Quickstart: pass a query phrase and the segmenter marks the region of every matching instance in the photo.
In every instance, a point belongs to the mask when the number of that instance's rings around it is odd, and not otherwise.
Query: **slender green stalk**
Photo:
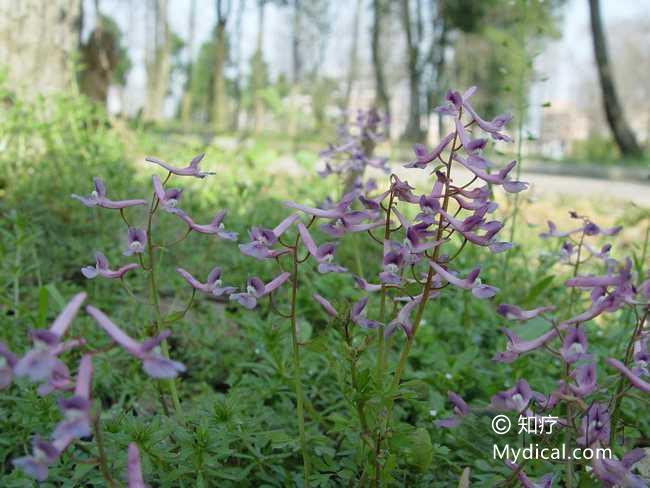
[[[156,269],[155,254],[151,232],[153,217],[157,209],[159,203],[157,198],[154,194],[151,204],[148,218],[147,229],[147,250],[149,258],[149,283],[151,298],[154,310],[155,316],[156,334],[161,331],[163,324],[163,320],[160,308],[160,303],[156,280]],[[181,405],[179,396],[174,379],[170,378],[167,382],[173,405],[179,420],[183,419],[183,411]],[[160,346],[163,357],[167,359],[170,358],[167,340],[163,340]],[[162,185],[166,183],[171,175],[170,173]]]
[[[413,323],[411,333],[403,347],[393,378],[391,385],[391,394],[389,397],[383,427],[378,434],[376,451],[378,456],[381,451],[382,434],[387,430],[391,420],[392,410],[394,405],[395,393],[398,389],[415,336],[420,325],[432,286],[432,281],[435,274],[433,268],[429,267],[427,277]],[[446,212],[448,209],[450,197],[451,168],[454,154],[459,148],[456,147],[459,132],[455,131],[446,168],[445,188],[442,208]],[[441,212],[439,219],[435,241],[440,241],[444,230],[443,223],[443,216]],[[442,245],[437,245],[430,260],[436,262]],[[375,473],[374,485],[379,486],[379,477],[381,473],[381,467]],[[462,117],[462,109],[457,117]]]
[[[92,426],[93,424],[94,437],[98,450],[98,458],[100,471],[102,476],[110,488],[116,488],[116,483],[112,478],[108,466],[106,453],[104,447],[99,414],[98,414],[93,417]]]
[[[392,389],[395,390],[398,388],[415,336],[420,325],[432,285],[432,281],[434,274],[433,268],[429,267],[422,295],[413,323],[411,334],[404,346],[398,362],[392,384]],[[450,195],[451,168],[454,154],[457,149],[456,144],[459,133],[455,132],[446,169],[445,190],[442,208],[447,211],[449,203]],[[443,229],[443,215],[440,215],[435,241],[439,241],[442,237]],[[435,247],[431,261],[436,261],[438,257],[442,244]],[[392,395],[389,401],[388,418],[390,417],[394,400]]]
[[[625,377],[621,372],[614,397],[614,403],[611,409],[610,443],[610,446],[614,444],[616,436],[617,426],[620,415],[620,406],[623,396],[623,392],[626,382]],[[632,359],[634,348],[634,344],[643,330],[648,316],[648,312],[642,318],[638,320],[633,333],[627,345],[624,361],[625,366],[627,367]]]
[[[386,366],[386,343],[383,330],[380,327],[377,331],[378,348],[377,361],[377,383],[383,386],[383,379]],[[388,206],[386,210],[386,217],[384,229],[384,241],[389,240],[391,232],[390,225],[390,219],[394,198],[393,192],[391,191],[389,198]],[[386,319],[386,307],[387,291],[386,286],[382,283],[380,294],[380,301],[379,322],[384,323]]]
[[[570,446],[572,441],[573,415],[573,410],[571,402],[567,402],[566,407],[566,412],[568,428],[565,429],[564,438],[564,442],[566,446]],[[568,457],[565,463],[565,486],[568,488],[573,488],[574,467],[572,458]],[[583,230],[579,243],[573,273],[573,277],[577,277],[581,264],[581,257],[585,234]],[[574,287],[571,293],[569,307],[569,316],[573,315],[573,306],[576,300],[577,287]],[[564,375],[565,376],[564,381],[567,382],[570,380],[570,364],[565,362]]]
[[[297,411],[299,431],[299,436],[303,460],[305,486],[309,486],[310,466],[310,462],[307,447],[305,428],[304,405],[304,393],[301,380],[301,368],[300,347],[298,335],[298,326],[296,318],[296,312],[298,281],[298,250],[299,236],[297,236],[292,252],[292,277],[291,300],[291,308],[290,317],[292,337],[292,349],[294,376],[294,382],[297,406]]]

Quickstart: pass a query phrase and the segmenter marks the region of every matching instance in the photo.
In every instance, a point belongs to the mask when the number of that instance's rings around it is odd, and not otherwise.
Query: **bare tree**
[[[191,0],[188,24],[188,38],[186,46],[187,54],[186,79],[185,84],[185,88],[181,104],[181,121],[184,126],[188,126],[191,118],[192,104],[192,79],[194,66],[193,57],[194,45],[196,26],[196,0]]]
[[[409,84],[409,114],[406,128],[403,135],[405,139],[414,140],[420,140],[423,136],[423,131],[421,125],[422,108],[421,91],[422,65],[420,61],[420,46],[423,36],[422,13],[421,0],[415,0],[415,19],[412,19],[412,2],[409,0],[402,0],[401,5],[401,18],[406,41],[408,82]]]
[[[295,138],[297,127],[296,128],[297,109],[298,111],[297,102],[302,71],[301,40],[303,19],[303,9],[301,4],[301,0],[293,0],[292,5],[292,79],[290,98],[290,105],[288,127],[289,136]]]
[[[350,102],[353,85],[358,76],[359,69],[358,50],[361,15],[363,0],[357,0],[356,3],[353,21],[352,37],[352,41],[350,46],[348,74],[345,93],[344,104],[345,111],[348,111],[350,107]]]
[[[263,103],[261,93],[263,87],[265,70],[263,54],[263,44],[265,21],[265,7],[268,0],[258,0],[258,26],[256,48],[252,61],[252,68],[251,87],[253,102],[253,122],[254,130],[257,134],[261,130],[261,126],[263,114]]]
[[[612,132],[615,141],[623,156],[630,157],[640,157],[643,153],[634,134],[626,120],[622,106],[619,100],[614,81],[613,73],[609,58],[605,35],[602,24],[599,0],[589,0],[591,26],[594,50],[602,94],[602,99],[606,118]]]
[[[168,18],[168,0],[151,0],[150,6],[153,11],[153,32],[148,39],[148,48],[146,54],[147,90],[144,111],[145,120],[154,121],[161,120],[163,113],[164,103],[167,93],[171,68],[171,33]]]
[[[221,131],[226,127],[227,107],[224,72],[224,68],[226,61],[226,29],[231,9],[231,4],[230,0],[216,0],[215,5],[217,22],[215,28],[215,58],[213,82],[213,107],[212,114],[214,127],[216,131]]]
[[[8,66],[7,80],[9,87],[17,90],[27,97],[34,97],[40,94],[68,91],[76,86],[73,65],[74,53],[78,47],[80,28],[81,5],[79,0],[49,0],[45,2],[41,0],[0,0],[0,64]]]
[[[386,7],[385,0],[373,0],[373,22],[371,36],[371,40],[372,62],[374,70],[376,90],[376,103],[383,111],[390,119],[390,102],[387,90],[383,67],[380,42],[384,14]]]
[[[243,16],[246,5],[245,0],[239,0],[235,23],[235,30],[234,34],[235,42],[235,50],[236,74],[234,82],[235,110],[233,110],[231,126],[233,130],[237,130],[239,128],[239,124],[242,101],[242,87],[241,83],[242,73],[242,50],[243,28],[242,29]]]
[[[118,35],[117,26],[112,19],[107,18],[102,14],[99,0],[95,0],[94,4],[96,20],[96,24],[87,42],[80,46],[83,69],[80,75],[80,90],[91,99],[103,105],[107,103],[108,90],[121,56]]]

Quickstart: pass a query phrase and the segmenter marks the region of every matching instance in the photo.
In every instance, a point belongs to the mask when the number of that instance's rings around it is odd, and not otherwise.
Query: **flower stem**
[[[158,200],[154,194],[151,204],[148,218],[147,231],[147,248],[149,259],[149,281],[151,298],[155,314],[156,333],[160,332],[163,324],[162,313],[161,315],[159,296],[156,281],[155,255],[151,233],[153,216],[158,206]],[[181,405],[179,396],[174,379],[170,377],[167,381],[169,392],[172,398],[173,405],[179,420],[183,419],[183,411]],[[163,357],[167,359],[170,358],[167,340],[163,340],[160,346]]]
[[[110,488],[115,488],[116,486],[115,482],[112,478],[109,471],[106,454],[104,447],[99,413],[93,417],[93,428],[95,441],[98,449],[98,458],[100,471],[102,476]]]
[[[309,486],[310,464],[307,448],[305,429],[304,404],[304,394],[301,379],[300,346],[298,335],[298,327],[296,317],[296,311],[298,280],[298,249],[299,237],[297,235],[295,245],[292,251],[292,277],[291,300],[291,308],[290,317],[292,337],[292,345],[294,377],[294,382],[297,406],[297,411],[300,442],[303,460],[305,486]]]
[[[377,367],[377,383],[383,386],[383,378],[386,365],[386,343],[383,330],[380,327],[377,331],[378,344]],[[386,212],[386,217],[384,229],[384,241],[389,240],[391,232],[390,225],[390,218],[394,197],[394,193],[391,191],[389,198],[388,206]],[[381,287],[379,319],[381,323],[385,323],[386,312],[386,297],[387,291],[386,287],[383,283]]]

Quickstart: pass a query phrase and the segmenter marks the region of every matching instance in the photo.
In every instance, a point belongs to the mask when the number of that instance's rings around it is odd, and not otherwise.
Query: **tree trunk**
[[[349,58],[349,68],[345,94],[344,107],[346,112],[348,112],[350,108],[350,103],[353,85],[357,78],[358,74],[358,47],[360,23],[363,0],[357,0],[353,22],[352,42],[351,44]]]
[[[633,132],[626,121],[623,110],[616,91],[612,69],[609,58],[605,36],[602,23],[599,0],[589,0],[591,26],[595,57],[602,93],[603,104],[607,121],[611,129],[616,143],[624,157],[632,157],[637,158],[642,155],[642,151]]]
[[[302,28],[302,15],[301,0],[293,0],[293,17],[292,40],[292,52],[293,70],[292,83],[290,97],[290,105],[288,125],[288,129],[289,135],[294,142],[297,131],[298,101],[299,89],[302,71],[302,65],[300,39]],[[294,150],[297,149],[294,145]]]
[[[262,86],[264,82],[263,78],[264,62],[263,55],[264,19],[264,13],[266,0],[258,0],[258,7],[259,13],[257,39],[256,49],[254,56],[252,83],[252,89],[254,117],[254,129],[255,133],[259,133],[261,129],[263,114],[263,105],[261,95]]]
[[[224,73],[224,68],[226,57],[226,26],[227,18],[223,17],[218,20],[215,44],[215,60],[214,73],[213,96],[213,123],[215,131],[219,132],[226,128],[227,106]]]
[[[386,87],[386,84],[384,76],[380,42],[381,36],[381,31],[383,15],[385,6],[383,0],[373,0],[373,22],[371,39],[372,61],[375,75],[376,93],[376,103],[390,120],[390,102]]]
[[[194,44],[196,25],[196,0],[191,0],[189,20],[189,32],[187,44],[188,60],[187,58],[186,79],[184,93],[181,104],[181,121],[183,126],[187,128],[190,124],[192,112],[192,80],[194,65],[193,58]]]
[[[406,40],[407,58],[407,66],[409,82],[409,113],[407,125],[403,137],[408,140],[416,141],[422,139],[423,135],[421,124],[421,102],[420,93],[421,71],[419,64],[419,40],[422,31],[421,26],[421,10],[418,2],[416,25],[417,32],[413,33],[413,27],[411,23],[410,0],[402,0],[401,5],[401,17]]]
[[[235,53],[237,73],[234,83],[235,101],[235,109],[233,110],[231,126],[234,132],[239,129],[239,125],[242,102],[242,88],[241,84],[242,70],[242,47],[243,31],[242,29],[243,15],[245,8],[245,0],[240,0],[235,23],[235,32],[234,36],[236,40],[236,49]]]
[[[168,0],[154,0],[154,25],[153,46],[148,52],[148,58],[146,62],[147,74],[147,92],[144,110],[144,119],[150,121],[158,121],[162,119],[165,99],[167,94],[171,66],[170,59],[171,38],[168,17]]]
[[[0,0],[0,64],[8,66],[7,80],[9,88],[15,90],[28,99],[57,92],[66,92],[76,89],[75,73],[73,63],[74,53],[78,49],[81,9],[80,0]]]

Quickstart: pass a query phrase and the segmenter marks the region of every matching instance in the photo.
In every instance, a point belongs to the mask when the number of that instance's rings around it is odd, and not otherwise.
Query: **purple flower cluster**
[[[583,447],[597,448],[611,445],[616,439],[621,398],[626,392],[625,384],[644,393],[650,393],[649,351],[648,346],[650,335],[645,324],[650,311],[650,277],[633,273],[632,259],[618,260],[611,256],[612,245],[608,243],[598,248],[588,241],[599,237],[610,238],[620,232],[621,227],[601,228],[586,217],[571,211],[570,216],[580,222],[570,231],[559,231],[554,222],[548,222],[548,230],[539,235],[544,239],[554,238],[562,240],[558,254],[559,262],[572,268],[574,276],[564,282],[569,296],[569,305],[558,310],[552,306],[544,306],[529,310],[524,310],[514,305],[500,304],[496,311],[505,319],[524,322],[539,318],[549,323],[548,331],[530,340],[523,340],[509,328],[502,329],[507,338],[506,349],[493,357],[497,362],[514,362],[519,356],[537,351],[551,355],[560,360],[564,373],[555,390],[546,395],[532,390],[525,379],[520,379],[514,387],[497,394],[492,398],[491,407],[496,410],[512,412],[530,417],[549,414],[562,405],[567,405],[559,419],[560,429],[575,430],[575,441]],[[609,357],[603,361],[618,373],[616,390],[612,393],[603,386],[609,382],[597,382],[597,358],[589,352],[588,325],[601,315],[615,313],[625,307],[632,309],[637,320],[630,337],[626,355],[623,361]],[[592,462],[592,473],[606,486],[647,486],[631,472],[633,465],[644,456],[643,450],[635,449],[626,454],[622,459],[595,457]],[[521,478],[527,475],[511,465],[524,486],[539,486]],[[600,271],[595,274],[581,274],[588,263]],[[583,305],[583,312],[573,313],[574,305]],[[441,422],[441,426],[455,426],[455,421]],[[550,486],[551,478],[546,477],[543,486]],[[588,295],[584,300],[579,299],[581,290]],[[450,398],[458,409],[458,401]],[[603,401],[610,393],[610,401]]]
[[[92,354],[84,354],[79,363],[76,379],[71,381],[68,368],[59,358],[62,353],[71,349],[85,345],[85,340],[79,339],[63,340],[65,335],[86,298],[86,293],[79,293],[73,297],[48,329],[36,329],[30,331],[34,346],[19,359],[0,342],[0,370],[2,374],[2,388],[8,387],[12,381],[12,377],[26,377],[35,382],[42,382],[38,390],[39,394],[46,395],[56,390],[61,391],[73,390],[72,396],[58,398],[58,404],[63,418],[56,426],[49,441],[37,436],[33,439],[33,450],[31,455],[13,460],[14,464],[27,474],[41,481],[47,478],[48,468],[74,440],[89,436],[91,432],[91,414]],[[172,377],[185,368],[182,364],[163,358],[154,350],[167,333],[142,343],[137,343],[118,328],[101,311],[89,305],[86,310],[109,335],[126,350],[140,359],[147,374],[153,378]]]
[[[330,144],[327,149],[321,151],[320,155],[324,162],[324,168],[317,173],[323,178],[333,174],[342,175],[345,179],[345,191],[348,192],[354,189],[361,189],[363,185],[362,178],[367,167],[376,168],[386,173],[390,172],[387,158],[374,156],[374,148],[388,137],[389,129],[389,121],[387,117],[382,117],[374,108],[367,111],[359,110],[354,122],[340,124],[338,131],[338,140],[336,144]],[[370,185],[374,184],[371,180]]]

